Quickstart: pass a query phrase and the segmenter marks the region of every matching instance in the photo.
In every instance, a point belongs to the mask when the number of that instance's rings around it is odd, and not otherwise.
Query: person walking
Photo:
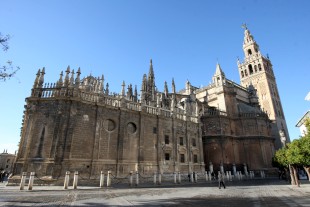
[[[226,187],[224,181],[224,177],[223,173],[219,172],[218,178],[219,182],[219,188],[220,190],[222,185],[223,186],[225,190]]]
[[[0,182],[2,183],[3,182],[3,178],[4,174],[1,170],[0,173]]]

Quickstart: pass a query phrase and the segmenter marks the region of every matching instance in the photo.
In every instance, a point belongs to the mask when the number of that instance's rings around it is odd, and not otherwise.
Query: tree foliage
[[[273,162],[276,167],[283,168],[284,166],[284,168],[288,166],[289,165],[288,160],[286,156],[286,148],[282,148],[278,150],[277,150],[274,157],[273,158]]]
[[[5,81],[10,78],[13,77],[20,68],[17,66],[16,68],[12,63],[12,61],[8,60],[5,64],[1,65],[3,64],[0,65],[0,81]],[[9,47],[8,43],[11,37],[8,35],[3,36],[0,32],[0,43],[2,47],[2,49],[5,53],[9,48]]]
[[[291,167],[293,172],[295,173],[292,174],[296,174],[296,167],[299,166],[303,166],[308,175],[308,178],[310,178],[310,119],[307,119],[305,123],[305,124],[307,128],[307,133],[302,137],[301,137],[286,145],[286,147],[278,150],[273,158],[273,162],[279,167]],[[291,180],[297,180],[296,177],[296,176]],[[298,183],[298,181],[295,181],[296,186]]]

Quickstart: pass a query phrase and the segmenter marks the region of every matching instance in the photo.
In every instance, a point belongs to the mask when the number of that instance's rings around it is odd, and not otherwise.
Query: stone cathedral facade
[[[178,171],[182,173],[197,172],[203,172],[209,169],[209,164],[213,165],[214,170],[219,170],[221,165],[226,170],[231,170],[234,165],[239,171],[245,165],[252,170],[272,169],[271,161],[275,148],[275,144],[284,136],[288,136],[284,117],[270,61],[259,53],[258,46],[246,27],[244,47],[245,59],[243,63],[238,62],[239,71],[241,79],[241,85],[227,79],[218,63],[211,84],[202,88],[194,87],[188,80],[185,85],[185,89],[177,90],[172,79],[170,90],[166,81],[164,85],[164,91],[160,92],[156,87],[152,60],[150,64],[148,75],[143,75],[139,99],[137,87],[123,83],[121,93],[117,94],[109,92],[109,84],[105,82],[104,77],[94,77],[90,75],[82,78],[80,68],[75,72],[68,67],[65,73],[61,72],[59,79],[56,83],[44,83],[45,69],[39,70],[36,76],[30,97],[26,98],[26,102],[20,144],[13,174],[19,174],[26,171],[35,171],[38,175],[56,177],[63,176],[66,171],[79,171],[82,175],[90,178],[98,176],[102,170],[106,171],[110,170],[117,176],[125,175],[132,171],[138,171],[144,174],[153,174],[154,172],[167,173]]]

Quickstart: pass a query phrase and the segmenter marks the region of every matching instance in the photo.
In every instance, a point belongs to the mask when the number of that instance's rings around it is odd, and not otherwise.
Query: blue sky
[[[294,125],[310,107],[310,102],[303,100],[310,90],[309,78],[310,74],[310,36],[310,0],[238,0],[234,1],[162,0],[152,0],[68,1],[30,1],[0,0],[0,33],[12,35],[8,52],[0,52],[0,64],[11,59],[16,66],[22,67],[14,79],[0,83],[0,152],[6,149],[12,153],[16,150],[20,137],[20,130],[25,100],[30,94],[37,69],[46,67],[45,82],[56,82],[61,71],[66,69],[68,65],[75,70],[81,66],[82,77],[91,73],[96,76],[104,75],[111,91],[120,92],[122,81],[136,85],[140,88],[143,74],[148,72],[149,61],[152,57],[157,87],[162,90],[166,80],[171,91],[171,79],[174,78],[177,90],[184,88],[187,78],[194,86],[209,85],[215,70],[216,63],[219,62],[227,78],[240,83],[237,65],[237,57],[243,59],[244,55],[242,50],[243,34],[242,23],[246,23],[264,55],[268,54],[272,62],[291,139],[299,138],[299,130]]]

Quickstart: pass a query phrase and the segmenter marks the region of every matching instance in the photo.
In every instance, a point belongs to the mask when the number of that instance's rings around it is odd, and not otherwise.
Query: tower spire
[[[66,72],[65,70],[66,74],[64,82],[64,86],[67,87],[69,84],[69,80],[70,66],[68,66]]]
[[[71,73],[70,81],[70,85],[69,86],[73,87],[74,83],[74,73],[75,75],[74,70],[72,70]]]
[[[141,89],[141,99],[140,97],[141,101],[144,101],[146,99],[147,87],[147,77],[145,73],[143,76],[143,77]]]
[[[134,101],[137,102],[138,97],[137,86],[138,85],[135,85],[134,94]]]
[[[150,80],[150,78],[154,78],[154,74],[152,62],[152,59],[150,59],[150,65],[148,77]]]
[[[43,86],[44,80],[45,71],[45,67],[42,68],[44,69],[42,69],[38,84],[38,88],[39,86],[40,88]]]
[[[124,97],[125,95],[125,87],[126,85],[124,80],[122,84],[121,87],[122,85],[121,96]]]
[[[213,80],[213,84],[214,82],[216,86],[220,86],[223,85],[226,79],[225,80],[225,75],[221,68],[220,64],[218,63],[217,62],[216,68],[215,75],[214,73]]]
[[[172,93],[175,94],[176,93],[176,89],[175,85],[174,78],[172,78]]]
[[[166,80],[164,83],[164,91],[165,97],[168,97],[168,86]]]
[[[105,95],[107,95],[108,97],[109,93],[109,85],[110,84],[106,83]]]
[[[148,76],[148,86],[147,91],[149,95],[150,93],[150,97],[152,101],[154,101],[156,97],[155,90],[155,78],[153,69],[152,58],[150,61],[150,66]]]
[[[81,73],[80,68],[79,66],[77,73],[76,72],[77,75],[75,81],[75,86],[77,86],[78,87],[80,83],[80,75]]]
[[[36,75],[36,78],[34,82],[33,88],[37,88],[39,82],[40,76],[40,71],[41,73],[40,69],[39,69]]]
[[[62,87],[63,85],[63,71],[61,71],[59,79],[57,82],[57,87]]]
[[[244,31],[244,35],[243,48],[245,55],[246,58],[250,57],[254,55],[260,55],[259,46],[254,39],[254,38],[250,31],[246,25],[247,24],[243,24],[242,26],[245,30]]]

